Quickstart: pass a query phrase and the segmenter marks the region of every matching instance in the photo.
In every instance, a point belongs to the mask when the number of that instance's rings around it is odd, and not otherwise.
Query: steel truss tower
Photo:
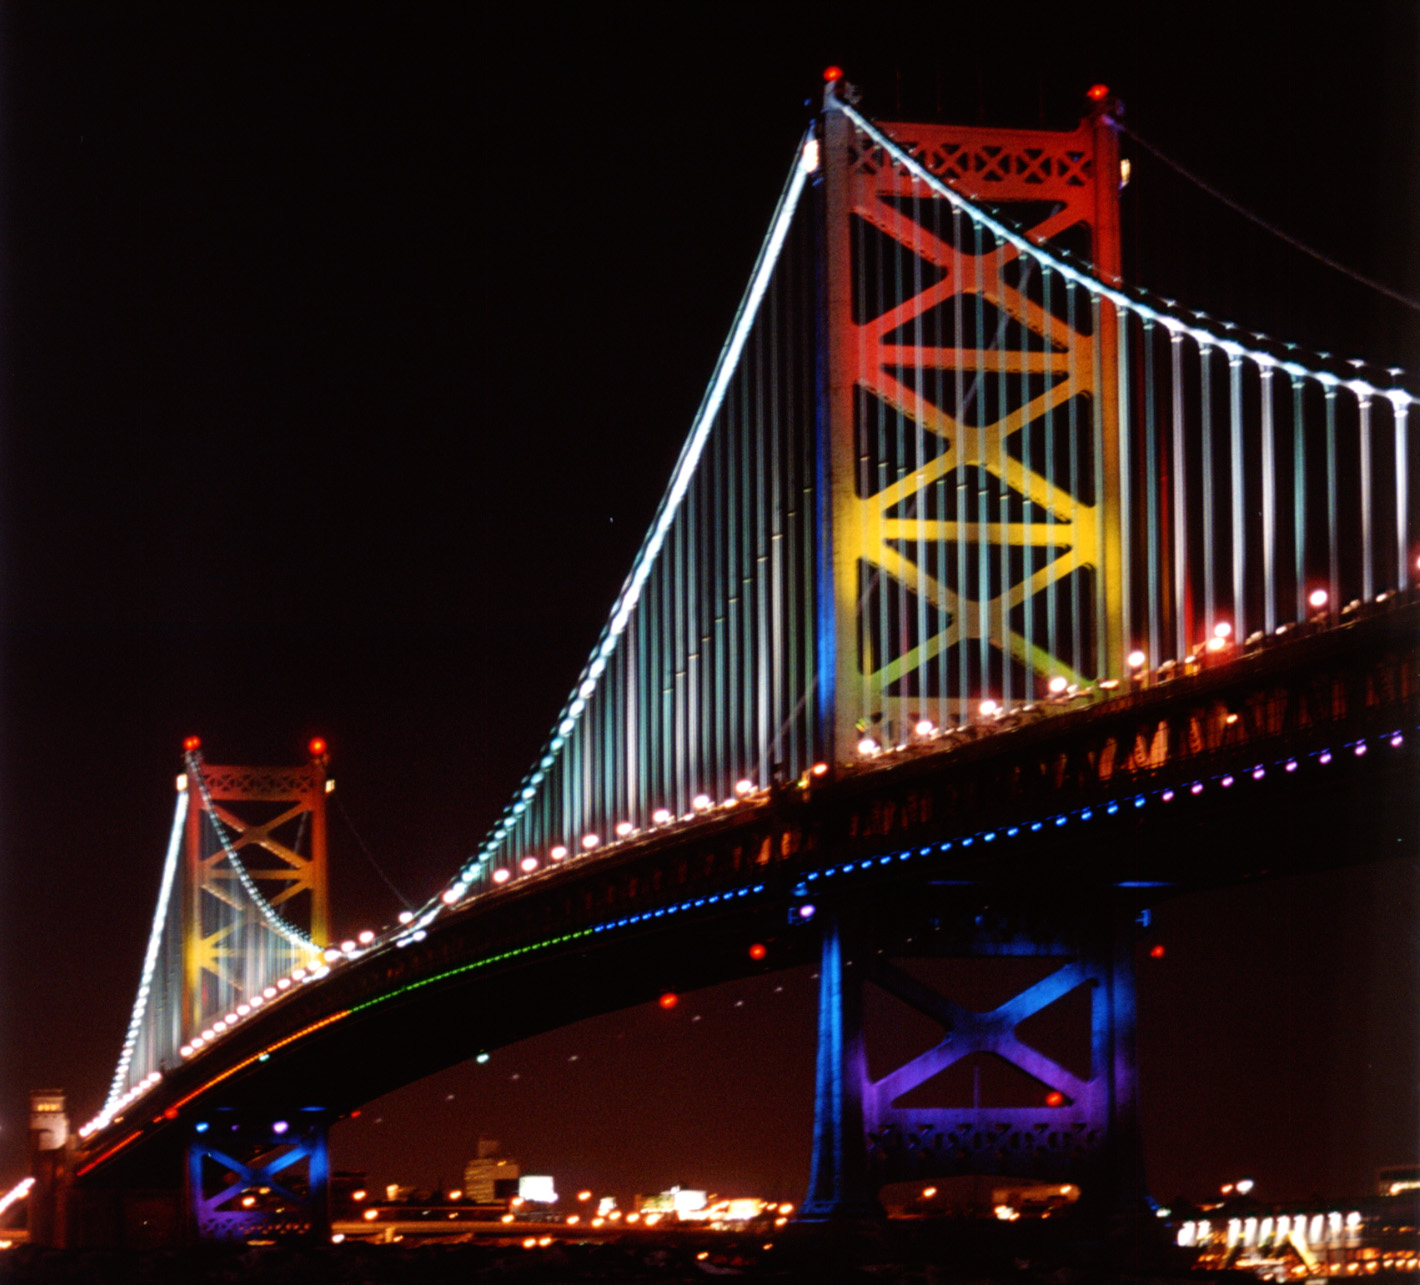
[[[1123,671],[1117,319],[1111,306],[1053,283],[866,137],[840,106],[852,90],[831,81],[819,127],[820,298],[818,719],[826,758],[842,763],[866,736],[883,745],[909,740],[919,719],[970,725],[990,711],[1043,698],[1049,684],[1092,683]],[[1134,1094],[1133,908],[1111,890],[974,886],[914,889],[915,904],[823,905],[814,1159],[805,1218],[870,1216],[883,1183],[961,1175],[993,1175],[1079,1185],[1095,1208],[1116,1212],[1141,1208],[1143,1186]],[[938,180],[1017,224],[1031,240],[1088,260],[1104,282],[1119,282],[1119,152],[1108,100],[1070,133],[887,123],[880,128]],[[877,1078],[870,1075],[863,1020],[865,988],[871,984],[939,1028],[940,1041]],[[913,960],[928,956],[1035,966],[1031,980],[984,1012],[973,1011],[913,974]],[[981,1059],[1010,1068],[1022,1101],[917,1105],[928,1082]],[[1047,1055],[1025,1037],[1054,1005],[1056,1027],[1072,1016],[1083,1053],[1077,1065]]]

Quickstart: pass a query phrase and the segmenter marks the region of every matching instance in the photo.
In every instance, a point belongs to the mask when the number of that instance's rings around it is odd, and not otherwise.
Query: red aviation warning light
[[[658,1003],[661,1008],[668,1011],[676,1007],[679,1001],[676,993],[667,991],[659,997]]]
[[[1065,1097],[1061,1092],[1053,1090],[1045,1096],[1045,1104],[1049,1107],[1055,1108],[1063,1106],[1065,1102]]]
[[[1165,946],[1160,943],[1152,946],[1149,952],[1151,958],[1160,959],[1164,957],[1166,953]]]
[[[844,75],[842,68],[836,65],[831,65],[823,70],[823,80],[827,83],[833,83],[842,79]]]
[[[201,738],[194,736],[189,736],[183,740],[183,748],[185,753],[194,753],[201,748]]]
[[[748,952],[750,958],[757,961],[762,960],[766,957],[767,949],[764,944],[756,942],[749,947]]]
[[[314,737],[309,742],[307,747],[309,755],[313,762],[325,764],[328,753],[328,745],[324,738]]]
[[[1094,102],[1101,102],[1108,98],[1110,91],[1108,86],[1102,83],[1096,83],[1089,88],[1086,95],[1088,99]]]

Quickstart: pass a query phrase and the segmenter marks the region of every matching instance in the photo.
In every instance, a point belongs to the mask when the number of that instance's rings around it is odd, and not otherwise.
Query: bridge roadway
[[[1245,652],[1222,652],[1192,672],[1087,706],[1016,715],[992,733],[954,743],[937,740],[779,788],[693,821],[667,826],[473,898],[441,915],[418,943],[379,945],[271,1004],[180,1067],[87,1144],[74,1163],[80,1186],[172,1189],[195,1126],[233,1112],[316,1110],[331,1120],[386,1092],[477,1054],[586,1017],[742,976],[819,960],[815,918],[840,899],[876,908],[878,952],[912,954],[906,939],[928,931],[943,954],[998,904],[1062,913],[1109,895],[1143,905],[1176,892],[1413,853],[1418,836],[1413,791],[1420,755],[1420,603],[1413,596],[1341,625]],[[762,961],[747,952],[757,941],[768,948]]]

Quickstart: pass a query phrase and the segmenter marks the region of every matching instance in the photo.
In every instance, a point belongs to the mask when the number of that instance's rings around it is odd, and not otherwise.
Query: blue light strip
[[[1002,829],[966,832],[935,843],[867,859],[856,859],[805,874],[805,883],[860,872],[874,866],[942,854],[971,847],[979,840],[985,843],[1018,837],[1023,830],[1036,834],[1049,824],[1055,827],[1092,822],[1101,810],[1105,816],[1116,816],[1127,803],[1139,810],[1152,801],[1166,805],[1183,795],[1193,798],[1204,794],[1211,785],[1230,790],[1246,780],[1263,781],[1270,767],[1279,767],[1286,773],[1295,773],[1302,760],[1313,760],[1319,768],[1334,762],[1334,749],[1324,748],[1302,756],[1289,756],[1239,771],[1224,771],[1205,778],[1194,778],[1111,799],[1077,809],[1051,814]],[[1365,757],[1371,744],[1398,749],[1404,745],[1404,732],[1399,729],[1391,733],[1344,742],[1336,748],[1350,750],[1354,757]],[[1116,884],[1122,888],[1163,887],[1169,885],[1150,881],[1129,881]]]

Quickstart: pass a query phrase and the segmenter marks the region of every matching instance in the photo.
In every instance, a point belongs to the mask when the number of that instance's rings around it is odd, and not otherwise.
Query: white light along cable
[[[125,1082],[142,1022],[146,1012],[150,987],[166,923],[166,917],[179,859],[183,829],[187,813],[189,796],[187,790],[180,790],[177,795],[175,814],[163,870],[157,907],[151,929],[136,998],[122,1051],[104,1110],[108,1111],[126,1091]]]
[[[1159,309],[1068,264],[997,219],[943,182],[853,107],[832,97],[829,101],[902,168],[1027,257],[1125,311],[1162,326],[1172,334],[1185,333],[1202,346],[1217,349],[1232,359],[1246,358],[1260,368],[1277,368],[1296,378],[1311,378],[1325,387],[1345,387],[1359,397],[1388,399],[1398,411],[1420,401],[1404,389],[1383,389],[1362,379],[1344,379],[1328,372],[1316,370],[1240,344]]]
[[[474,859],[466,864],[457,882],[473,878],[477,864],[494,853],[513,823],[527,808],[584,711],[629,620],[683,500],[772,276],[807,178],[817,163],[814,141],[807,133],[800,145],[739,309],[649,532],[636,557],[597,644],[554,725],[556,730],[538,760],[537,766],[524,779],[510,804]],[[443,908],[442,893],[426,905],[434,913]]]

